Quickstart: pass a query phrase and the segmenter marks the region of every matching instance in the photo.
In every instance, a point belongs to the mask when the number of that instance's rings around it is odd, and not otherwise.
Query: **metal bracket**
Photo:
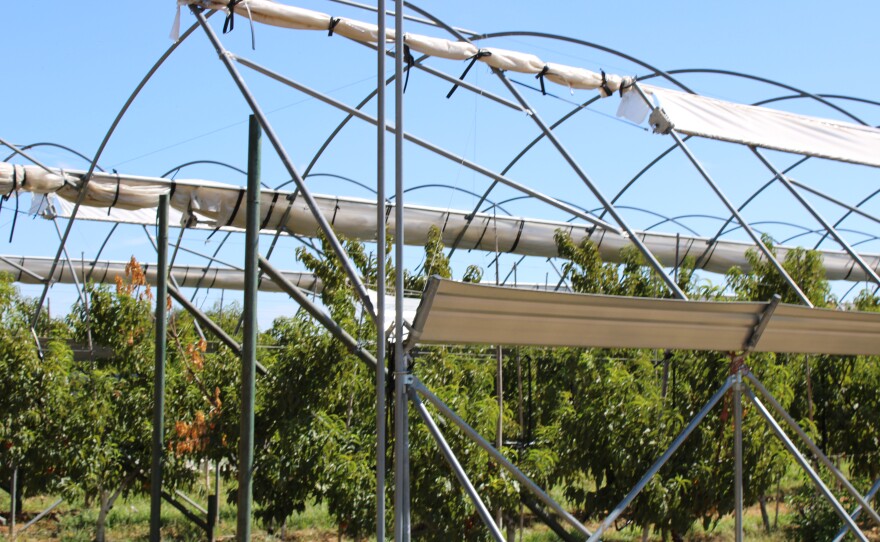
[[[778,294],[774,294],[763,311],[758,322],[754,328],[751,335],[744,345],[743,350],[747,353],[752,351],[756,347],[772,316],[781,301],[781,296]]]
[[[649,123],[652,127],[654,133],[661,134],[669,134],[674,128],[674,124],[662,108],[658,107],[655,107],[649,117]]]

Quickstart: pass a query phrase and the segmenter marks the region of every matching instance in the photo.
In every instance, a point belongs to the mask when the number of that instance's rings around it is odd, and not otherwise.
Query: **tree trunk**
[[[100,506],[96,529],[96,542],[105,542],[106,526],[106,520],[109,513],[112,509],[115,502],[122,492],[127,488],[134,478],[135,472],[133,471],[128,474],[115,492],[111,495],[102,489],[99,490]]]
[[[779,508],[779,504],[782,498],[780,487],[781,483],[781,475],[777,480],[775,507],[773,526],[774,530],[777,527],[778,523]]]
[[[96,528],[95,542],[105,542],[105,536],[106,518],[109,512],[109,500],[107,492],[102,490],[99,495],[99,501],[100,505]]]
[[[771,532],[771,526],[766,506],[766,496],[762,495],[759,498],[760,509],[763,523],[765,530],[768,534]]]
[[[808,417],[811,423],[815,423],[814,418],[814,411],[813,394],[810,361],[809,355],[805,359],[805,371],[807,395],[807,399]]]

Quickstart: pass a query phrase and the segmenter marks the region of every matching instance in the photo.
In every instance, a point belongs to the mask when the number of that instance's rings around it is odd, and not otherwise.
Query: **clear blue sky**
[[[563,34],[612,48],[663,69],[716,68],[758,75],[812,92],[880,100],[876,22],[880,19],[878,2],[846,2],[832,8],[827,2],[575,2],[516,2],[434,2],[420,5],[451,25],[481,32],[526,30]],[[6,56],[5,83],[0,88],[0,137],[19,144],[47,141],[64,144],[91,156],[128,94],[170,43],[168,36],[176,8],[173,0],[143,4],[93,2],[13,2],[3,7],[6,23],[0,37]],[[180,163],[199,159],[222,160],[244,168],[247,108],[201,31],[182,46],[151,81],[123,121],[101,160],[103,167],[140,175],[159,175]],[[461,89],[450,101],[443,98],[450,85],[413,72],[407,93],[406,130],[498,171],[537,133],[530,121]],[[257,51],[251,51],[248,22],[239,16],[234,33],[223,38],[230,49],[353,105],[375,86],[374,52],[338,36],[256,26]],[[558,135],[609,197],[670,141],[612,119],[618,101],[611,99],[562,127]],[[339,113],[245,70],[247,78],[298,166],[304,167],[341,117]],[[651,209],[667,215],[722,214],[721,206],[679,157],[670,160],[623,200],[624,205]],[[622,74],[644,75],[647,70],[613,54],[557,41],[522,37],[491,40],[488,45],[534,53],[545,60]],[[736,203],[767,179],[767,173],[748,154],[725,143],[697,142],[693,147]],[[509,175],[516,180],[587,207],[597,203],[549,147],[540,146]],[[373,128],[354,122],[330,148],[314,171],[345,175],[374,185]],[[878,170],[823,162],[805,168],[794,176],[853,203],[878,187]],[[50,223],[20,216],[12,243],[8,242],[12,214],[7,201],[0,216],[0,254],[54,256],[58,239]],[[488,184],[486,178],[407,146],[407,183],[411,186],[439,181],[481,193]],[[777,87],[718,75],[681,75],[682,80],[700,93],[746,103],[791,93]],[[815,227],[781,192],[771,192],[746,214],[755,222],[785,220]],[[527,99],[550,122],[593,94],[552,87],[557,99],[524,88]],[[116,234],[107,258],[153,261],[154,256],[140,228],[127,228]],[[110,226],[78,223],[70,242],[71,255],[92,254]],[[406,201],[459,209],[473,205],[473,198],[443,190],[414,192]],[[339,16],[372,21],[373,14],[328,1],[285,2]],[[34,153],[52,167],[85,168],[85,163],[64,152],[44,148]],[[187,169],[180,175],[243,184],[242,176],[217,168]],[[369,196],[352,185],[314,179],[309,184],[316,193]],[[838,112],[801,100],[778,103],[777,108],[840,119]],[[484,66],[476,66],[467,79],[502,95],[504,91]],[[558,219],[562,215],[532,202],[511,206],[517,214]],[[839,101],[872,125],[880,124],[880,107]],[[292,308],[283,299],[266,296],[263,324]],[[267,147],[264,176],[270,185],[287,178]],[[554,273],[543,261],[524,264],[522,274],[536,281]],[[213,252],[217,238],[206,244],[202,233],[185,234],[190,247]],[[282,267],[295,268],[292,242],[283,244],[276,259]],[[455,263],[457,274],[469,263],[488,264],[493,255],[469,254]],[[465,64],[436,59],[429,64],[457,77]],[[625,211],[635,227],[649,227],[656,219],[637,211]],[[70,288],[53,288],[53,306],[68,304],[73,297]],[[694,220],[688,224],[707,236],[714,234],[715,222]],[[222,254],[234,262],[243,244],[235,239]],[[412,24],[408,30],[442,37],[440,30]],[[765,226],[780,239],[794,234],[795,230]],[[852,221],[851,229],[877,231],[872,223]],[[532,76],[512,75],[514,80],[534,86]],[[865,251],[880,252],[880,243],[863,244]],[[502,257],[502,275],[516,259]],[[840,212],[822,204],[821,209],[835,219]],[[223,16],[218,14],[211,23],[219,32]],[[419,263],[419,250],[411,250],[412,266]],[[794,158],[774,155],[783,167]],[[184,10],[183,27],[194,21]],[[181,261],[197,264],[201,260],[182,256]],[[500,190],[499,200],[515,194]],[[880,202],[867,208],[880,211]]]

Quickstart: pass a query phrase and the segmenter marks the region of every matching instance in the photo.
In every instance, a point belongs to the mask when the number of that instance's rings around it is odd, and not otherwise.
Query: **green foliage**
[[[34,311],[34,304],[21,296],[8,275],[0,274],[0,478],[9,480],[12,466],[17,467],[20,484],[19,491],[30,495],[54,489],[58,484],[59,449],[46,444],[53,442],[58,418],[62,415],[67,394],[66,383],[72,355],[64,340],[63,329],[43,318],[37,328],[48,335],[50,341],[42,343],[43,355],[42,361],[29,323]]]
[[[774,294],[779,294],[785,303],[802,304],[801,300],[769,260],[763,257],[757,249],[750,249],[746,252],[749,263],[749,272],[737,267],[731,269],[727,275],[730,288],[741,300],[768,301]],[[808,250],[798,247],[787,252],[782,262],[782,266],[807,297],[815,306],[822,307],[833,305],[833,300],[830,294],[830,287],[826,279],[820,253],[816,251]],[[771,237],[764,235],[763,241],[775,258],[777,253]]]
[[[552,480],[563,487],[567,499],[595,518],[603,517],[621,500],[730,374],[731,360],[726,353],[631,350],[590,350],[558,349],[538,352],[537,388],[551,390],[557,397],[541,400],[542,417],[551,419],[559,435],[555,452],[559,458]],[[640,526],[652,526],[657,532],[680,536],[689,530],[695,519],[702,518],[705,528],[711,528],[722,516],[733,511],[733,476],[731,403],[728,396],[721,407],[708,416],[626,511],[626,519]],[[623,249],[621,265],[603,263],[595,246],[587,240],[576,246],[565,232],[556,233],[560,254],[569,260],[562,267],[576,292],[648,297],[669,297],[668,289],[633,248]],[[779,444],[769,439],[769,432],[757,415],[747,415],[744,420],[744,461],[749,478],[745,482],[747,503],[753,503],[782,475],[787,464]],[[773,375],[773,392],[790,399],[791,394],[777,387],[779,372],[785,373],[773,356],[753,357],[749,362],[756,375]],[[680,287],[689,294],[718,299],[720,290],[698,287],[693,278],[692,261],[686,261],[678,273]],[[664,379],[661,363],[671,371],[671,381]]]
[[[732,372],[729,352],[518,348],[502,350],[502,406],[497,403],[495,346],[425,347],[414,353],[413,373],[470,425],[492,442],[502,415],[505,455],[540,485],[558,490],[582,518],[601,518],[616,505]],[[120,280],[116,289],[86,285],[87,304],[76,305],[65,323],[41,318],[37,330],[48,337],[41,362],[27,324],[34,307],[5,280],[0,280],[0,477],[12,462],[27,472],[28,492],[60,487],[66,495],[104,502],[115,490],[144,491],[127,474],[149,464],[154,344],[151,294],[133,271],[132,280]],[[277,320],[260,338],[259,359],[271,372],[257,384],[255,498],[257,516],[271,529],[314,504],[326,509],[343,534],[360,539],[373,532],[375,513],[375,374],[303,311]],[[240,361],[230,349],[199,338],[191,315],[176,311],[169,316],[166,409],[166,482],[169,487],[193,487],[197,475],[192,466],[207,461],[228,463],[228,499],[234,500],[240,405]],[[829,453],[846,458],[848,470],[865,481],[879,476],[880,366],[875,358],[759,354],[746,358],[750,368]],[[685,536],[697,520],[708,530],[733,511],[732,400],[728,393],[623,515],[622,521],[674,538]],[[413,533],[421,540],[486,540],[488,534],[421,419],[410,409],[410,439]],[[577,244],[562,231],[556,237],[564,274],[576,292],[669,298],[668,288],[633,247],[622,250],[622,264],[606,264],[590,241]],[[349,280],[324,238],[322,257],[301,248],[297,257],[324,282],[320,302],[335,321],[368,350],[375,348],[376,328],[358,304]],[[518,513],[520,486],[453,425],[427,406],[489,510],[504,510],[506,524]],[[690,259],[677,270],[678,285],[692,298],[765,300],[779,292],[788,303],[799,300],[773,266],[752,250],[748,270],[730,270],[727,289],[697,283]],[[754,409],[744,402],[745,504],[769,493],[791,466],[790,459]],[[431,227],[419,272],[394,269],[387,260],[389,286],[402,271],[406,290],[423,290],[430,276],[453,277],[439,228]],[[816,252],[798,249],[787,252],[783,265],[818,307],[834,304]],[[795,537],[824,540],[827,511],[808,490],[793,500],[797,513]],[[342,240],[365,284],[377,282],[376,258],[359,243]],[[109,348],[110,355],[75,363],[64,338]],[[214,308],[209,315],[231,335],[236,335],[242,310],[235,305]],[[880,311],[880,299],[865,291],[853,302],[857,310]],[[464,273],[464,281],[479,282],[483,270],[471,265]],[[393,441],[383,443],[392,487]]]

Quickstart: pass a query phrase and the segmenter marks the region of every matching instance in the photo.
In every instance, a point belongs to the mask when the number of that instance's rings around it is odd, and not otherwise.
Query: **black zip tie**
[[[268,211],[260,227],[260,230],[265,229],[273,213],[275,206],[280,194],[276,191],[273,197]]]
[[[234,220],[246,191],[245,189],[240,189],[239,194],[232,212],[228,220],[223,226],[219,226],[215,228],[207,238],[205,242],[209,241],[222,227],[228,227]]]
[[[491,51],[480,49],[477,53],[470,58],[470,62],[462,74],[459,78],[460,81],[463,81],[466,76],[477,60],[484,57],[491,56]],[[451,97],[459,85],[456,83],[449,92],[446,97],[447,99]]]
[[[224,34],[231,33],[234,29],[234,18],[235,14],[234,9],[236,5],[243,0],[230,0],[226,6],[228,11],[223,27],[222,32]]]
[[[405,81],[403,91],[405,94],[408,84],[408,82],[411,70],[415,63],[415,60],[408,45],[404,44],[404,61],[406,64],[406,70]]]
[[[333,36],[335,27],[338,25],[341,20],[341,18],[337,17],[331,17],[330,20],[328,28],[328,37],[332,37]]]
[[[340,208],[339,204],[339,200],[337,197],[332,218],[330,222],[331,226],[335,225],[335,221],[338,211]]]
[[[600,87],[603,91],[606,97],[611,96],[613,93],[608,85],[606,74],[604,70],[600,70],[602,79]]]
[[[4,201],[8,200],[11,196],[13,191],[16,196],[16,206],[13,217],[11,230],[9,240],[10,244],[12,242],[13,236],[18,214],[19,203],[18,196],[17,186],[18,182],[18,176],[17,169],[13,164],[12,193],[4,195],[2,199]]]
[[[169,192],[169,202],[173,197],[175,193],[177,185],[175,180],[173,178],[171,181],[171,186]]]
[[[516,237],[513,244],[508,252],[513,253],[516,249],[520,241],[524,228],[525,220],[521,220],[519,228]]]
[[[12,242],[16,224],[19,212],[19,193],[17,190],[15,193],[16,202],[15,211],[13,218],[10,234],[9,240],[10,244]]]
[[[230,216],[225,225],[227,227],[231,225],[235,218],[240,207],[243,198],[246,192],[246,189],[240,189],[238,197],[236,203],[232,212]]]
[[[491,220],[487,219],[483,230],[480,236],[472,249],[469,250],[478,249],[480,247],[483,239],[488,230]]]
[[[545,64],[542,69],[540,73],[537,74],[535,78],[540,81],[540,87],[542,94],[546,96],[545,83],[544,77],[549,71],[549,65]]]
[[[113,172],[116,176],[117,183],[114,198],[110,206],[108,207],[107,216],[110,216],[111,211],[118,201],[119,196],[120,192],[120,177],[116,169],[114,167]]]
[[[632,78],[626,79],[622,82],[619,89],[619,93],[620,97],[623,97],[624,91],[633,87],[637,81],[637,76],[633,76]],[[629,83],[626,82],[628,79]]]

